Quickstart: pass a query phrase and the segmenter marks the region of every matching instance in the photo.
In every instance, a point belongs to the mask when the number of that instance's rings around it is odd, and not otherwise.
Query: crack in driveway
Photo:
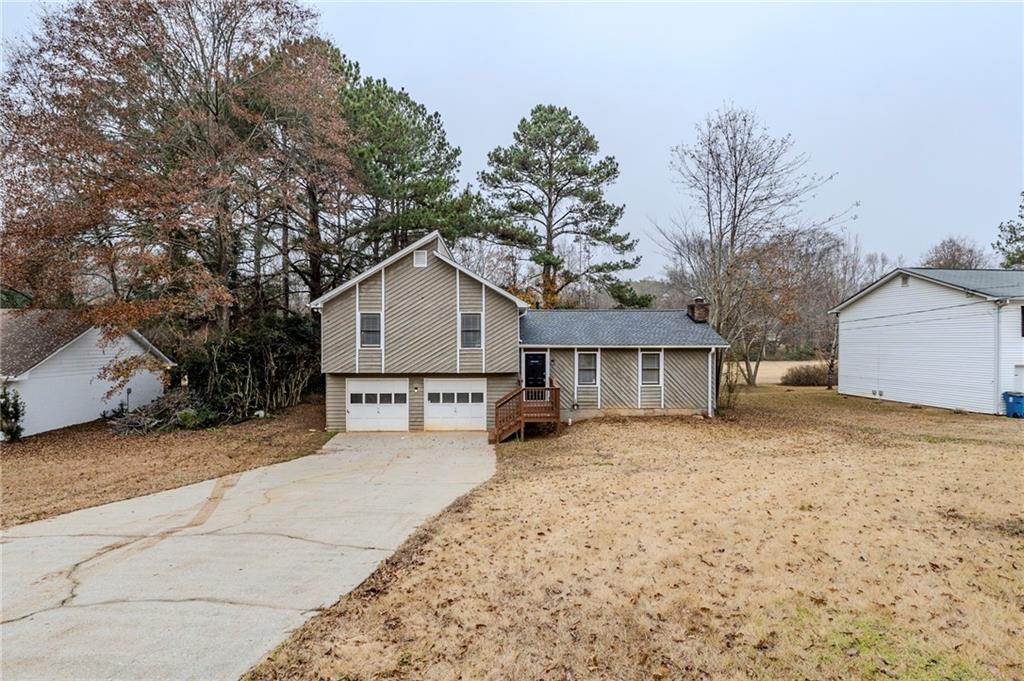
[[[63,570],[45,575],[37,581],[42,582],[52,577],[63,578],[70,582],[70,587],[65,597],[55,606],[38,610],[28,614],[0,622],[4,624],[29,617],[36,613],[68,606],[77,596],[77,590],[82,585],[78,573],[84,566],[118,550],[132,548],[131,552],[125,552],[122,558],[151,548],[170,536],[183,530],[199,526],[208,521],[223,500],[226,492],[236,485],[241,474],[237,473],[217,479],[209,495],[192,518],[186,523],[157,533],[132,537],[102,547]]]

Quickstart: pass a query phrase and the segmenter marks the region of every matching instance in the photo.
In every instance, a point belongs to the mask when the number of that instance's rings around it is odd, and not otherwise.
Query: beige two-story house
[[[435,231],[310,304],[322,317],[322,369],[326,376],[327,428],[334,430],[487,430],[500,439],[510,433],[510,419],[567,421],[605,414],[714,414],[715,353],[728,345],[707,323],[707,307],[699,302],[686,310],[538,310],[458,264],[442,238]]]

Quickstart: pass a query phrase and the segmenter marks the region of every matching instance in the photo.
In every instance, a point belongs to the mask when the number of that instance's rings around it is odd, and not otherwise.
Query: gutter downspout
[[[1000,381],[1001,359],[1001,313],[1002,309],[1008,302],[1008,300],[1002,299],[992,301],[996,304],[995,323],[995,336],[994,343],[995,351],[994,365],[995,415],[1001,414],[1002,400]]]

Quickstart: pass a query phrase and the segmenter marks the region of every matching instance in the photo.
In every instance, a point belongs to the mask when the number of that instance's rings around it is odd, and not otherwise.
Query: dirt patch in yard
[[[316,452],[331,435],[324,432],[324,406],[321,402],[300,405],[268,418],[213,429],[134,436],[114,436],[102,420],[29,437],[22,443],[0,445],[0,524],[5,527],[92,506],[164,490],[298,457]]]
[[[1024,494],[1024,422],[844,398],[820,389],[761,388],[746,395],[735,412],[714,421],[686,418],[604,420],[577,424],[562,436],[500,446],[497,476],[426,526],[361,587],[303,627],[247,676],[251,679],[846,679],[1024,679],[1024,540],[1017,531]]]

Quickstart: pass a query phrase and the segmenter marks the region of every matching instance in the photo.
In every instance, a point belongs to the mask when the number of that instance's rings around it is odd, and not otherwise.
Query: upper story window
[[[661,381],[661,357],[660,353],[641,353],[641,366],[642,370],[641,381],[642,385],[659,385]]]
[[[461,318],[461,348],[480,348],[482,336],[481,333],[481,313],[462,313]]]
[[[580,352],[577,358],[578,368],[577,385],[597,385],[597,353],[589,352]]]
[[[381,317],[380,313],[360,313],[360,347],[380,347],[381,343]]]
[[[418,268],[422,268],[427,266],[427,250],[416,250],[413,254],[413,265]]]

